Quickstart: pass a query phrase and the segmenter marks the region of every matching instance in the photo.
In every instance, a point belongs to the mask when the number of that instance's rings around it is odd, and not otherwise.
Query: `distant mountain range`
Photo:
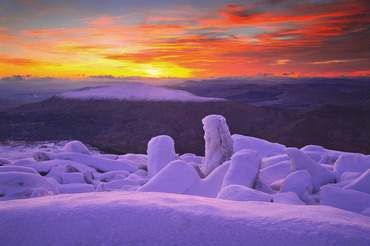
[[[229,100],[247,103],[256,106],[277,109],[286,109],[305,110],[312,109],[327,105],[344,105],[352,103],[359,103],[370,98],[370,80],[365,78],[360,79],[352,78],[318,78],[282,79],[258,80],[225,78],[223,79],[218,79],[198,81],[187,81],[183,83],[168,86],[169,88],[185,90],[199,96],[224,98]]]
[[[362,104],[355,103],[335,106],[326,106],[304,111],[261,108],[243,103],[226,100],[176,100],[152,99],[146,100],[142,98],[135,100],[128,98],[92,97],[67,97],[63,94],[38,103],[26,104],[0,112],[0,140],[24,140],[29,141],[78,139],[108,152],[115,153],[145,153],[148,141],[153,137],[159,135],[169,135],[174,139],[177,153],[191,152],[200,155],[204,154],[204,147],[203,132],[201,119],[210,114],[219,114],[225,117],[232,133],[257,137],[291,146],[304,146],[310,144],[316,144],[332,149],[370,154],[370,105],[369,100],[361,100]],[[134,99],[144,89],[139,85],[136,94],[132,91]],[[90,95],[92,88],[83,90],[85,95]],[[161,92],[174,93],[178,96],[173,89]],[[100,93],[104,92],[106,87],[101,87]],[[188,93],[191,99],[197,98]]]

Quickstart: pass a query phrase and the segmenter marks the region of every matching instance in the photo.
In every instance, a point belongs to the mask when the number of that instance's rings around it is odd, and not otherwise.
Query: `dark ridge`
[[[326,148],[352,152],[370,153],[370,110],[367,104],[362,105],[326,106],[311,110],[302,111],[292,110],[275,110],[257,107],[242,103],[230,101],[191,102],[146,101],[78,100],[64,99],[55,97],[42,102],[24,105],[0,113],[0,140],[24,140],[29,141],[77,139],[96,147],[105,152],[118,154],[129,153],[146,153],[148,141],[153,137],[160,135],[169,135],[174,139],[176,151],[181,154],[190,152],[200,155],[204,155],[204,134],[201,119],[210,114],[222,114],[226,119],[232,134],[239,134],[261,138],[273,142],[277,142],[290,146],[302,147],[309,144],[317,144]]]

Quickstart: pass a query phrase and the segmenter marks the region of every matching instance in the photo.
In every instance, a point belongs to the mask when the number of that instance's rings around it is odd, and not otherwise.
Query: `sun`
[[[159,69],[153,68],[149,68],[151,69],[147,69],[143,71],[147,74],[148,77],[152,77],[156,78],[163,77],[163,72]]]

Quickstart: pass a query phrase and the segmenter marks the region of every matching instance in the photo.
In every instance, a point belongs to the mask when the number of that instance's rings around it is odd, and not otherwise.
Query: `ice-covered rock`
[[[292,192],[284,192],[275,194],[272,195],[273,199],[274,204],[275,203],[279,203],[297,205],[304,205],[304,204],[301,200],[297,195],[296,193]]]
[[[297,196],[301,198],[304,193],[307,192],[312,193],[313,187],[312,182],[312,178],[310,174],[307,170],[298,170],[288,175],[283,182],[281,188],[280,192],[293,192],[297,194]]]
[[[276,164],[280,163],[284,161],[289,161],[290,163],[290,159],[289,157],[286,153],[284,154],[268,157],[266,157],[262,158],[261,167],[261,169],[263,169]]]
[[[284,179],[290,174],[291,164],[289,160],[285,161],[283,161],[273,165],[267,167],[260,170],[259,176],[259,180],[263,180],[265,183],[269,185],[278,180]]]
[[[363,192],[368,193],[370,194],[370,169],[368,169],[368,170],[361,175],[361,176],[356,179],[351,183],[345,186],[344,188],[349,189],[355,190]]]
[[[243,149],[251,149],[257,152],[261,157],[265,157],[274,156],[280,154],[284,154],[284,150],[286,146],[276,143],[272,143],[265,140],[253,137],[240,135],[238,134],[234,134],[233,136],[232,134],[234,152],[237,152]]]
[[[309,157],[302,151],[296,148],[286,148],[285,151],[291,159],[291,171],[293,172],[297,170],[306,170],[312,175],[313,192],[319,191],[320,187],[328,183],[333,183],[335,180],[335,175],[327,169],[316,162]]]
[[[59,194],[59,192],[52,183],[51,183],[46,179],[38,174],[29,173],[25,172],[20,172],[13,171],[9,172],[0,172],[0,201],[16,199],[30,198],[35,190],[42,189],[46,190],[48,195]]]
[[[317,162],[320,164],[333,164],[335,163],[339,156],[337,155],[323,155],[319,161]]]
[[[130,173],[124,170],[116,170],[118,171],[113,171],[102,173],[104,174],[96,175],[98,176],[94,179],[101,181],[102,182],[108,182],[119,179],[124,179],[130,175]]]
[[[7,159],[3,158],[0,158],[0,166],[5,165],[10,165],[11,163],[11,161]]]
[[[271,183],[269,186],[272,190],[276,191],[280,191],[282,183],[284,182],[284,179],[281,179],[277,180]]]
[[[353,212],[357,213],[361,213],[370,207],[370,194],[354,190],[340,188],[329,185],[321,187],[321,193],[322,199],[321,197],[320,205],[325,205],[334,207]]]
[[[67,152],[72,152],[84,154],[89,155],[91,155],[91,153],[85,145],[81,142],[76,140],[77,141],[74,141],[70,142],[65,145],[64,150]]]
[[[90,184],[74,183],[70,184],[61,184],[57,186],[58,190],[63,194],[73,194],[80,193],[93,192],[94,190],[94,186]]]
[[[242,185],[251,188],[255,188],[256,183],[258,178],[260,168],[261,158],[259,154],[256,151],[248,149],[244,149],[235,153],[231,158],[231,164],[224,178],[222,188],[224,188],[230,185]]]
[[[132,165],[140,169],[144,169],[147,170],[147,156],[145,155],[146,156],[139,154],[135,154],[129,153],[131,154],[122,155],[124,156],[119,156],[118,159],[124,160],[130,162],[131,164]]]
[[[205,133],[204,137],[205,141],[205,159],[203,173],[206,175],[210,174],[215,168],[223,163],[229,159],[233,154],[233,141],[230,134],[228,126],[224,117],[220,115],[209,115],[202,120],[203,126]]]
[[[184,194],[199,196],[214,198],[215,198],[221,189],[225,175],[227,172],[230,166],[231,161],[226,161],[221,165],[217,167],[206,177],[202,179],[196,179],[196,180],[187,190]]]
[[[151,178],[152,177],[158,173],[160,171],[169,163],[176,159],[176,155],[175,150],[174,143],[173,139],[169,136],[165,135],[161,135],[153,138],[148,142],[148,147],[147,151],[148,155],[148,174]]]
[[[361,176],[363,174],[359,172],[344,172],[340,177],[340,182],[347,181],[349,180],[352,181],[357,178]]]
[[[39,173],[33,168],[22,166],[16,166],[10,165],[8,166],[0,166],[0,173],[5,172],[22,172],[36,174],[38,175]]]
[[[37,151],[32,154],[33,159],[38,162],[52,160],[57,158],[58,157],[57,154],[51,153],[52,152]]]
[[[180,156],[180,160],[183,160],[189,163],[189,162],[193,162],[197,164],[200,164],[204,162],[204,158],[191,153],[187,153],[185,154],[184,154]]]
[[[144,185],[137,191],[153,192],[151,191],[158,192],[162,192],[182,194],[198,179],[201,179],[193,167],[184,161],[180,160],[177,160],[170,163],[161,170]]]
[[[111,190],[116,189],[120,189],[124,186],[126,185],[135,186],[139,186],[138,183],[132,180],[126,180],[122,179],[120,180],[114,180],[105,184],[105,189],[109,189]]]
[[[337,179],[339,180],[341,176],[344,172],[358,172],[363,173],[370,168],[370,156],[361,154],[353,153],[346,153],[341,155],[335,163],[334,165],[334,169]]]
[[[79,153],[59,153],[59,157],[64,159],[66,160],[70,160],[93,168],[101,172],[105,172],[119,170],[125,170],[131,173],[137,171],[138,169],[130,164],[130,163],[123,160],[111,160],[103,158],[101,158],[97,156],[92,156]]]
[[[230,185],[221,190],[217,197],[217,198],[226,200],[239,201],[255,201],[272,202],[273,200],[272,195],[261,192],[242,185]]]
[[[63,184],[81,183],[86,183],[86,182],[82,173],[78,172],[74,172],[70,173],[64,173],[62,176],[62,180]]]

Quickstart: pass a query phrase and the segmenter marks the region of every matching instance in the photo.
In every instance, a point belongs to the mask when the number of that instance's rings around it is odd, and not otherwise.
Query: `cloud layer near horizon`
[[[31,74],[35,76],[79,77],[99,75],[159,77],[164,76],[183,77],[233,76],[262,73],[326,76],[351,75],[370,75],[369,58],[370,15],[369,4],[364,0],[350,1],[332,0],[306,1],[275,0],[255,1],[143,1],[76,1],[6,0],[1,2],[0,29],[1,53],[0,58],[0,73],[3,77],[15,74]]]

